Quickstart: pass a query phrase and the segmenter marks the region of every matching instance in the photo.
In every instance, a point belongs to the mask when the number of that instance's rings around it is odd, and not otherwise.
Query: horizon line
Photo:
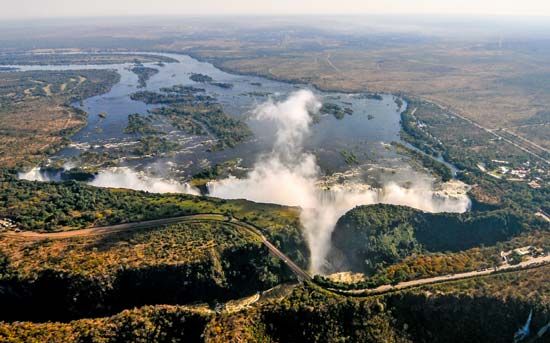
[[[167,13],[150,15],[146,14],[133,14],[127,15],[123,14],[87,15],[70,15],[48,16],[37,16],[4,18],[0,18],[0,24],[7,22],[17,22],[35,20],[59,20],[82,19],[113,19],[122,18],[124,19],[161,18],[242,18],[269,17],[274,18],[323,17],[329,18],[348,17],[431,17],[462,18],[521,19],[531,19],[535,18],[546,19],[550,17],[550,14],[511,14],[489,13],[485,14],[481,13],[462,13],[432,12],[428,13],[404,12],[342,13],[277,13],[269,14],[261,12],[262,13],[220,13],[216,14],[202,13],[191,13],[171,14]]]

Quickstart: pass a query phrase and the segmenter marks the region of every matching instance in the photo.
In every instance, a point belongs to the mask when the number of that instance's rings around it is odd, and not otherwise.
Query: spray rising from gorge
[[[208,191],[211,196],[228,199],[247,199],[252,201],[302,207],[301,220],[304,231],[304,235],[309,247],[311,259],[310,269],[314,273],[323,273],[327,255],[330,250],[331,236],[338,219],[348,211],[356,206],[383,203],[408,206],[430,212],[465,212],[470,204],[469,199],[463,194],[452,196],[437,194],[430,180],[424,179],[416,179],[405,187],[394,181],[387,181],[381,188],[371,188],[360,182],[344,185],[321,186],[322,175],[315,156],[304,149],[304,144],[310,135],[313,122],[313,114],[319,111],[322,102],[310,91],[302,90],[291,94],[286,100],[278,102],[270,100],[258,106],[253,112],[253,119],[269,123],[276,134],[272,149],[260,156],[245,178],[230,177],[208,183]],[[199,195],[199,190],[187,184],[168,178],[163,178],[136,171],[128,167],[102,169],[88,184],[95,186],[132,189],[158,193],[185,193]],[[61,181],[61,175],[51,175],[36,167],[28,172],[18,174],[21,179],[40,181]]]
[[[301,219],[304,229],[304,234],[309,246],[311,257],[311,272],[322,273],[326,258],[330,248],[331,235],[337,221],[340,217],[355,206],[379,203],[404,205],[431,212],[465,212],[470,203],[466,196],[454,197],[435,197],[432,185],[426,182],[417,182],[406,188],[390,181],[380,189],[374,189],[333,187],[329,190],[322,190],[317,186],[322,174],[313,155],[303,150],[303,142],[309,135],[312,122],[311,113],[317,112],[321,106],[321,101],[310,91],[302,90],[292,94],[285,100],[280,102],[268,101],[257,108],[254,113],[254,118],[271,122],[276,130],[276,140],[272,150],[260,157],[246,178],[240,179],[233,177],[209,183],[209,191],[212,196],[229,199],[245,198],[252,201],[274,203],[302,207]]]
[[[196,195],[200,195],[200,191],[186,183],[181,183],[174,180],[152,176],[142,172],[138,172],[128,167],[117,167],[102,170],[95,175],[92,181],[87,182],[89,185],[106,188],[123,188],[150,192],[159,193],[180,193]],[[19,178],[24,180],[46,182],[63,180],[59,171],[52,174],[40,169],[36,167],[27,172],[20,172],[18,175]],[[72,168],[64,167],[65,171]]]

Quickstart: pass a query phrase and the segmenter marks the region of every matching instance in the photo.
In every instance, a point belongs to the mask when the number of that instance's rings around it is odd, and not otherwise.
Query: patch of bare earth
[[[85,124],[85,118],[73,114],[73,110],[50,99],[39,99],[25,102],[16,106],[9,111],[0,113],[0,120],[2,124],[0,131],[0,165],[12,167],[24,162],[29,162],[39,160],[47,150],[62,143],[63,132],[74,130]]]

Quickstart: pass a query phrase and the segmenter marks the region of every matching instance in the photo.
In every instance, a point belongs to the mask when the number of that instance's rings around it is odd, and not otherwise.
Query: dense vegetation
[[[138,113],[128,115],[128,124],[124,131],[125,133],[130,134],[155,134],[160,132],[152,126],[152,120],[150,116],[144,116]]]
[[[206,337],[209,342],[223,342],[236,341],[259,342],[273,341],[278,342],[510,342],[518,328],[524,324],[530,310],[534,311],[532,326],[533,330],[538,330],[550,320],[550,309],[547,302],[543,305],[537,302],[537,297],[527,299],[513,297],[487,296],[479,292],[464,294],[460,289],[463,283],[457,282],[446,287],[453,290],[452,294],[441,295],[424,292],[424,289],[366,298],[353,298],[336,296],[313,287],[307,286],[296,288],[292,295],[281,301],[239,314],[216,316],[207,326]],[[525,278],[516,274],[505,282],[495,278],[487,278],[482,281],[492,288],[502,287],[510,289],[508,282],[517,282]],[[536,291],[537,296],[548,297],[546,290]]]
[[[438,161],[433,157],[424,153],[414,150],[403,145],[399,143],[393,142],[392,144],[398,152],[408,155],[412,157],[414,161],[418,161],[425,168],[431,171],[435,175],[440,178],[443,182],[447,182],[453,178],[453,174],[449,167],[442,163]]]
[[[214,82],[213,78],[207,75],[198,73],[195,73],[191,74],[190,79],[191,80],[198,83],[205,83],[225,89],[229,89],[233,88],[233,84],[229,83],[218,82]]]
[[[353,114],[353,110],[351,108],[347,107],[344,108],[336,104],[332,103],[324,103],[321,108],[320,111],[321,114],[330,114],[334,116],[335,118],[340,120],[344,118],[346,114],[351,115]]]
[[[136,135],[140,138],[131,153],[137,156],[152,156],[159,155],[177,150],[181,146],[176,142],[174,142],[162,136],[165,132],[158,129],[154,126],[154,120],[152,115],[144,116],[137,113],[128,115],[128,124],[124,131],[124,133]],[[123,157],[127,157],[128,151],[124,150],[121,154],[124,154]]]
[[[348,165],[355,165],[359,164],[358,158],[357,157],[353,151],[343,150],[340,153],[340,154],[344,160],[344,162]]]
[[[505,208],[509,207],[523,211],[527,214],[532,214],[542,209],[548,212],[550,209],[550,187],[543,187],[539,189],[533,189],[524,182],[512,182],[493,178],[486,175],[479,171],[470,171],[470,172],[459,174],[459,178],[466,183],[475,186],[470,193],[474,210],[484,210],[498,208]]]
[[[484,269],[491,269],[502,264],[501,253],[526,246],[533,246],[541,249],[547,253],[550,252],[550,229],[539,229],[532,231],[528,231],[517,236],[510,240],[499,242],[494,245],[486,246],[481,246],[454,252],[447,251],[443,252],[437,252],[421,251],[408,256],[395,263],[383,266],[362,280],[352,283],[339,281],[319,276],[315,277],[316,282],[329,288],[352,289],[374,288],[382,285],[393,284],[404,281],[434,277]],[[330,260],[337,260],[339,256],[335,255]],[[521,262],[521,257],[517,260]]]
[[[210,83],[214,81],[213,78],[207,75],[198,73],[192,73],[189,78],[193,81],[195,82],[202,83]]]
[[[238,144],[250,138],[252,134],[246,123],[227,114],[214,98],[204,94],[204,89],[187,86],[177,85],[172,87],[162,88],[159,93],[144,91],[135,93],[131,96],[133,100],[139,100],[149,104],[165,104],[170,106],[156,109],[152,111],[155,115],[168,117],[173,126],[186,132],[191,134],[204,135],[213,135],[218,141],[215,148],[233,147]]]
[[[426,213],[406,207],[389,205],[373,205],[357,207],[342,217],[338,222],[332,236],[332,241],[335,248],[340,250],[353,270],[372,274],[387,266],[401,261],[408,256],[423,252],[456,252],[483,245],[493,245],[498,242],[507,240],[520,233],[525,229],[522,219],[515,213],[503,210],[484,213],[469,213],[463,214],[441,213],[434,214]]]
[[[147,343],[152,342],[199,342],[211,315],[203,312],[181,306],[165,306],[151,306],[125,311],[111,317],[95,319],[86,319],[65,323],[50,323],[38,324],[28,323],[0,324],[0,340],[4,342],[15,343],[42,342],[91,342],[100,343],[133,342]]]
[[[411,98],[407,98],[408,105],[407,110],[401,114],[403,128],[402,135],[403,139],[430,155],[441,156],[459,168],[462,172],[458,174],[458,178],[467,183],[476,186],[470,194],[473,200],[473,209],[485,210],[497,207],[505,208],[509,207],[520,208],[527,212],[536,212],[541,208],[545,209],[550,208],[550,187],[531,188],[525,180],[511,181],[496,178],[480,170],[480,164],[487,170],[491,170],[499,166],[498,161],[505,161],[507,168],[529,168],[529,177],[543,183],[548,183],[547,167],[521,150],[497,140],[494,136],[464,120],[449,114],[436,105],[426,101]]]
[[[356,97],[366,99],[376,100],[380,101],[383,100],[383,96],[381,94],[377,93],[362,93]],[[400,104],[398,103],[397,103],[398,105]]]
[[[149,306],[124,312],[108,318],[79,320],[64,324],[58,323],[35,324],[31,323],[0,323],[0,337],[9,342],[24,342],[30,340],[110,342],[126,341],[147,342],[170,342],[193,341],[216,342],[396,342],[509,342],[513,340],[514,332],[524,324],[530,311],[533,310],[532,332],[536,332],[550,321],[549,292],[548,285],[544,281],[549,269],[545,267],[536,269],[453,282],[380,296],[365,298],[344,297],[335,295],[308,284],[296,287],[290,295],[262,302],[249,309],[233,313],[225,312],[217,313],[180,306]],[[549,338],[547,334],[538,340],[542,342]]]
[[[179,104],[183,104],[194,105],[203,103],[207,104],[215,102],[215,99],[207,95],[201,93],[205,93],[205,89],[188,86],[176,85],[172,87],[161,88],[159,93],[148,91],[140,91],[131,95],[131,100],[141,101],[150,104],[162,104],[166,105]]]
[[[134,148],[133,153],[138,156],[143,156],[158,155],[170,152],[177,150],[181,146],[177,143],[169,140],[167,138],[154,136],[145,136],[140,138],[138,145]]]
[[[213,82],[210,84],[224,89],[229,89],[233,88],[233,84],[229,83],[215,82]]]
[[[4,263],[4,274],[0,282],[1,320],[67,320],[81,317],[100,316],[117,312],[127,308],[151,304],[183,304],[198,301],[213,303],[252,294],[292,279],[293,275],[280,259],[272,257],[259,239],[237,226],[223,222],[203,221],[177,224],[153,229],[139,229],[103,236],[86,236],[60,240],[40,241],[29,243],[6,237],[2,239],[2,251],[8,263]]]
[[[274,205],[258,204],[242,200],[228,201],[220,199],[192,196],[181,194],[156,194],[127,190],[115,190],[92,187],[73,181],[54,183],[31,182],[17,179],[14,174],[4,172],[0,181],[0,218],[12,218],[22,230],[47,231],[67,230],[101,225],[130,222],[201,213],[230,213],[237,218],[254,224],[275,244],[298,264],[307,266],[308,250],[301,232],[298,209]]]
[[[239,167],[240,163],[240,159],[236,159],[234,160],[229,160],[204,169],[201,171],[193,175],[190,184],[195,187],[199,188],[203,194],[208,194],[207,183],[216,179],[220,179],[227,178],[231,176],[240,177],[245,175],[245,170]]]
[[[108,189],[92,187],[73,181],[58,183],[31,182],[18,179],[15,174],[0,170],[0,218],[10,218],[17,222],[21,229],[37,231],[55,231],[95,226],[201,213],[232,213],[235,217],[252,223],[264,230],[264,234],[303,265],[306,265],[306,247],[300,230],[299,209],[275,205],[259,204],[242,200],[227,200],[178,194],[155,194],[137,191]]]
[[[245,141],[251,137],[252,133],[248,127],[243,121],[232,117],[225,113],[219,105],[209,106],[188,106],[166,107],[152,111],[156,114],[169,117],[175,124],[181,127],[182,123],[178,119],[183,117],[194,121],[196,124],[190,127],[192,132],[201,132],[195,125],[202,126],[205,133],[210,132],[214,137],[218,139],[217,148],[232,147],[238,144]]]
[[[159,70],[154,68],[146,67],[142,65],[136,65],[130,70],[137,75],[138,75],[138,88],[142,88],[146,87],[146,84],[149,79],[156,74],[159,73]]]
[[[173,63],[178,61],[169,57],[159,55],[125,54],[98,53],[92,54],[58,54],[54,53],[48,54],[37,54],[23,52],[19,53],[0,54],[0,64],[9,65],[84,65],[88,64],[92,65],[107,64],[138,63],[147,63],[154,62]]]

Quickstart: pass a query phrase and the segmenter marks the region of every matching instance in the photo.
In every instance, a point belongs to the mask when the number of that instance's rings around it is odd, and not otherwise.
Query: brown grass
[[[31,162],[39,160],[46,152],[50,148],[61,144],[63,138],[62,131],[67,130],[74,130],[84,125],[86,121],[84,117],[76,115],[72,109],[62,106],[58,101],[38,99],[26,102],[12,111],[8,112],[0,113],[0,119],[4,133],[0,135],[0,164],[8,167],[12,167],[25,161]]]
[[[11,268],[18,271],[21,275],[29,275],[48,268],[65,272],[84,275],[106,276],[116,272],[122,266],[135,268],[146,266],[168,264],[166,265],[186,264],[206,260],[219,261],[219,254],[226,248],[250,242],[256,242],[254,237],[246,232],[222,222],[218,223],[182,223],[169,226],[150,229],[143,229],[100,236],[88,236],[71,238],[60,240],[28,241],[7,237],[0,238],[1,251],[8,256]]]
[[[84,98],[106,92],[119,78],[114,71],[103,70],[99,71],[82,71],[53,72],[39,71],[0,73],[0,165],[7,167],[33,165],[40,161],[44,156],[63,144],[63,139],[86,124],[86,117],[66,104],[77,98]]]

